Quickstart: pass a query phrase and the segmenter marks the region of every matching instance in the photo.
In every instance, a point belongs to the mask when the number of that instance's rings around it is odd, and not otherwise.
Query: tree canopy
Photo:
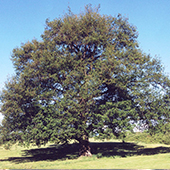
[[[1,111],[4,117],[0,131],[1,143],[14,143],[18,142],[25,145],[34,144],[39,146],[48,142],[66,143],[72,140],[76,140],[81,144],[80,155],[91,155],[88,140],[90,136],[95,136],[101,139],[108,139],[114,136],[119,137],[127,130],[133,129],[133,124],[140,121],[148,125],[148,128],[154,132],[164,126],[169,122],[169,89],[170,83],[169,78],[165,75],[163,67],[158,59],[146,54],[142,52],[137,41],[138,34],[135,27],[129,23],[127,19],[119,15],[115,17],[100,14],[97,8],[93,8],[89,5],[85,7],[85,11],[77,15],[72,13],[70,9],[64,16],[51,21],[46,20],[46,26],[41,42],[35,39],[30,42],[24,43],[18,48],[14,49],[11,57],[16,73],[7,83],[1,94],[1,100],[2,104]]]

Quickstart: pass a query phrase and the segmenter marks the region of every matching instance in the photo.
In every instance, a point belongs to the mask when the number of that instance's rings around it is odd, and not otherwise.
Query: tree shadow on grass
[[[70,159],[75,159],[79,157],[78,153],[79,147],[80,146],[76,143],[72,144],[62,145],[52,145],[48,147],[44,148],[33,149],[25,150],[22,151],[22,157],[10,157],[6,159],[0,159],[0,161],[8,161],[13,162],[17,164],[26,162],[47,161],[63,160]],[[98,159],[100,157],[117,157],[115,156],[124,157],[142,155],[152,155],[162,153],[170,153],[170,147],[164,147],[148,148],[144,148],[144,146],[139,145],[132,143],[111,142],[92,142],[91,144],[90,142],[91,150],[93,155],[97,155]]]
[[[59,145],[52,145],[48,147],[43,148],[39,148],[26,150],[22,150],[22,157],[10,157],[6,159],[0,159],[0,163],[2,161],[8,161],[16,163],[16,164],[28,162],[45,161],[65,160],[68,159],[74,159],[78,158],[78,145],[76,142],[75,144]]]
[[[170,147],[164,147],[148,148],[144,148],[144,146],[135,144],[136,143],[130,143],[112,142],[94,143],[96,142],[92,143],[91,142],[92,153],[95,154],[100,155],[100,157],[117,157],[115,156],[124,157],[132,156],[147,155],[153,155],[161,153],[170,153]]]

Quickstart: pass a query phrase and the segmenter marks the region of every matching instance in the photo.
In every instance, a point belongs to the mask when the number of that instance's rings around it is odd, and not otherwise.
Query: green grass
[[[136,144],[131,142],[123,144],[121,141],[116,140],[104,141],[104,142],[91,139],[91,145],[93,156],[91,157],[78,157],[78,144],[70,144],[66,146],[60,145],[49,145],[41,148],[33,147],[29,149],[24,148],[17,146],[13,146],[10,150],[6,150],[0,146],[0,169],[62,169],[170,169],[170,145],[154,144],[148,144],[140,143]]]

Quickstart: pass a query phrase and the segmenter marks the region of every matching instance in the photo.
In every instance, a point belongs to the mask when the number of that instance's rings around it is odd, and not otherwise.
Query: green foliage
[[[99,14],[98,9],[94,9],[90,6],[86,6],[85,12],[78,15],[74,14],[70,11],[61,18],[58,18],[52,21],[47,20],[45,30],[41,37],[41,41],[34,40],[21,45],[21,47],[13,50],[12,59],[16,74],[11,80],[6,83],[6,87],[1,94],[1,102],[3,103],[1,111],[5,117],[0,129],[1,139],[2,143],[15,142],[28,146],[31,144],[35,144],[39,146],[44,145],[49,141],[57,143],[67,143],[73,139],[83,143],[88,144],[89,135],[96,136],[101,139],[109,139],[115,136],[124,139],[126,130],[131,130],[134,123],[140,120],[147,124],[152,133],[169,122],[169,79],[164,74],[160,61],[145,54],[139,49],[137,41],[137,32],[134,26],[130,25],[127,19],[119,15],[116,17],[108,16]]]
[[[126,134],[125,141],[129,141],[140,142],[149,143],[147,144],[156,143],[166,144],[169,145],[170,143],[170,133],[168,132],[164,134],[165,133],[160,133],[152,134],[152,135],[147,131],[143,132],[131,133],[128,133]]]
[[[99,153],[95,156],[98,158],[102,158],[102,153]]]

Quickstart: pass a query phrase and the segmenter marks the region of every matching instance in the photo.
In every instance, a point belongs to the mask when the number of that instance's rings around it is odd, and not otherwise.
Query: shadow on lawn
[[[170,147],[166,147],[148,148],[144,148],[143,146],[132,143],[111,142],[94,142],[90,143],[92,154],[97,155],[97,157],[113,157],[117,156],[122,157],[132,156],[139,155],[152,155],[162,153],[170,153]],[[6,159],[1,159],[0,161],[10,161],[16,163],[32,162],[39,161],[53,161],[58,160],[75,159],[79,157],[78,154],[79,147],[77,143],[73,143],[75,144],[61,145],[52,145],[46,148],[33,149],[27,150],[23,150],[22,153],[23,151],[22,157],[10,157]]]

